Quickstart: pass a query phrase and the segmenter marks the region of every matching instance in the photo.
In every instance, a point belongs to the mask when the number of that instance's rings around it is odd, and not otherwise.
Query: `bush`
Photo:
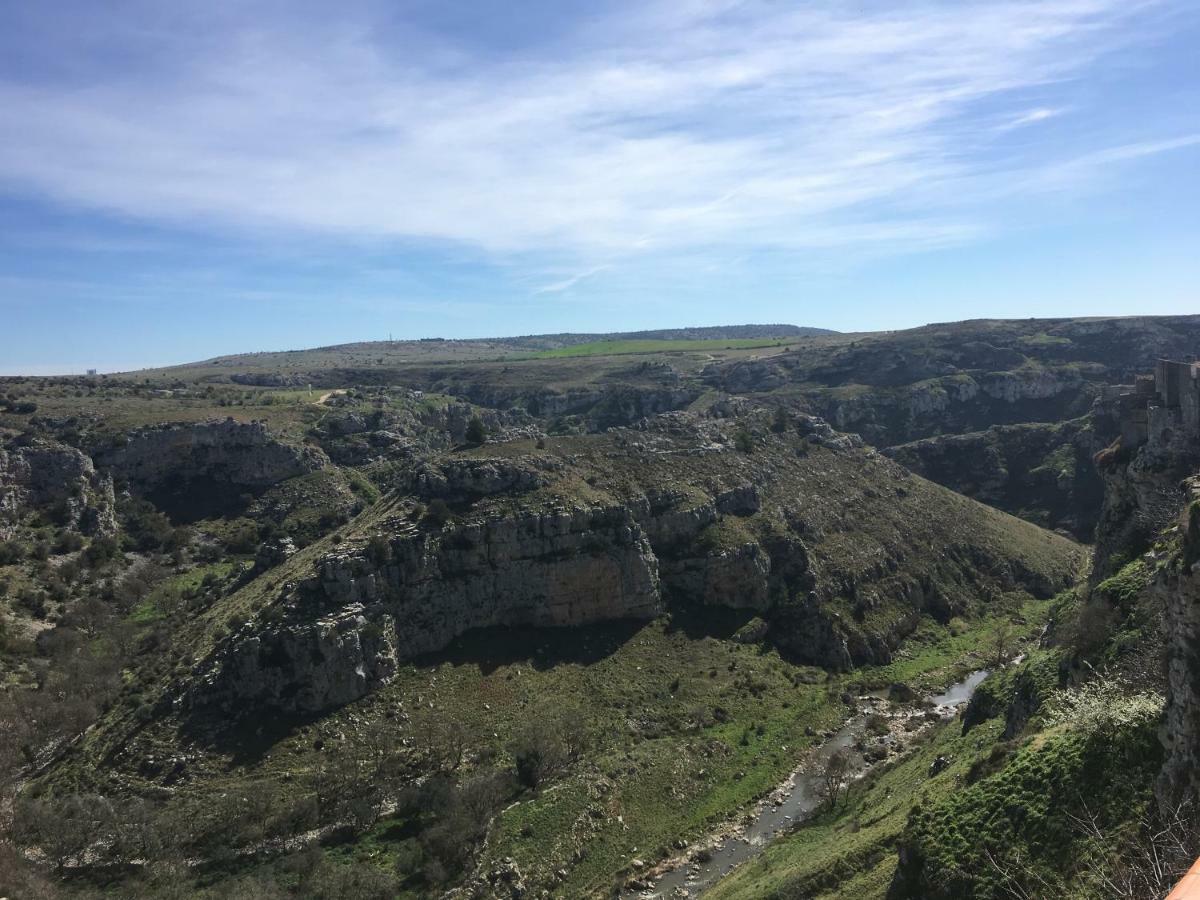
[[[478,415],[473,415],[467,425],[465,435],[466,441],[471,444],[478,445],[485,443],[487,436],[487,429],[482,420]]]
[[[1145,692],[1129,694],[1128,687],[1115,680],[1100,676],[1076,688],[1054,692],[1045,704],[1045,715],[1048,726],[1063,725],[1087,734],[1109,734],[1143,727],[1157,722],[1161,717],[1164,701],[1160,695]]]
[[[26,553],[25,547],[17,541],[0,541],[0,566],[15,564],[25,557]]]
[[[60,555],[77,551],[83,547],[83,539],[77,532],[71,531],[64,531],[59,536],[54,545],[54,551],[56,555]]]
[[[247,519],[233,523],[224,542],[228,551],[237,554],[247,554],[254,553],[258,546],[259,540],[258,526],[252,521]]]
[[[448,505],[444,500],[437,498],[430,502],[424,514],[424,520],[438,527],[444,526],[452,517],[452,513]]]
[[[175,530],[168,518],[146,500],[136,500],[131,503],[125,511],[125,530],[135,549],[143,552],[159,550],[171,539]]]
[[[39,619],[44,619],[48,613],[47,604],[47,595],[43,592],[36,592],[31,589],[27,588],[19,593],[16,598],[16,603],[33,617]]]
[[[530,789],[536,789],[548,779],[563,770],[580,752],[586,739],[586,733],[581,719],[575,714],[568,713],[528,723],[511,745],[517,780],[523,786]]]
[[[120,556],[120,547],[116,539],[106,536],[93,539],[83,554],[83,559],[87,566],[96,568]]]
[[[367,558],[377,567],[382,567],[392,560],[392,551],[390,543],[383,534],[373,534],[366,547]]]
[[[787,431],[790,425],[790,417],[786,408],[782,406],[777,407],[772,421],[771,430],[775,433],[779,434]]]

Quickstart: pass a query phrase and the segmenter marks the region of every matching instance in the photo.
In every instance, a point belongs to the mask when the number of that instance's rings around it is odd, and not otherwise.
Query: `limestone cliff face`
[[[1128,446],[1126,439],[1132,406],[1121,407],[1121,439],[1096,457],[1105,485],[1104,505],[1097,529],[1091,584],[1095,584],[1147,549],[1155,541],[1175,537],[1177,547],[1159,568],[1148,592],[1163,613],[1167,705],[1160,735],[1167,756],[1155,787],[1161,805],[1170,810],[1183,801],[1200,802],[1200,475],[1200,447],[1192,435],[1180,434],[1164,439],[1150,427],[1148,440],[1139,446]],[[1162,406],[1149,409],[1150,414],[1165,412]],[[1097,403],[1097,411],[1103,415],[1105,403]]]
[[[531,416],[523,409],[479,409],[463,402],[440,403],[388,410],[380,409],[367,413],[353,408],[353,397],[333,397],[327,402],[331,409],[316,427],[316,435],[321,447],[334,462],[343,465],[362,465],[377,459],[416,458],[431,451],[445,450],[465,442],[469,421],[478,414],[491,438],[512,439],[519,436],[536,437],[541,433]],[[411,399],[419,400],[422,396],[414,390]]]
[[[847,397],[834,392],[812,396],[813,408],[841,430],[856,432],[875,445],[888,446],[942,433],[969,431],[999,423],[1055,421],[1087,412],[1095,390],[1076,373],[1041,370],[1022,370],[1014,372],[960,374],[934,379],[899,388],[872,389]]]
[[[1104,486],[1092,458],[1111,438],[1100,435],[1095,422],[1087,418],[1061,423],[1036,423],[990,427],[987,431],[932,437],[884,449],[885,453],[917,473],[957,491],[1049,528],[1065,530],[1080,540],[1091,541],[1103,500]]]
[[[285,443],[274,437],[262,422],[240,423],[232,419],[152,427],[131,431],[120,445],[100,449],[94,456],[96,463],[143,489],[152,489],[171,482],[206,478],[228,485],[251,488],[267,487],[286,479],[314,471],[328,464],[328,459],[319,450]]]
[[[5,522],[13,523],[28,512],[54,506],[59,506],[63,522],[88,534],[112,534],[116,530],[114,493],[111,477],[97,473],[91,458],[75,448],[54,441],[38,440],[26,445],[0,449],[0,537],[4,536]]]
[[[762,430],[760,449],[748,454],[734,448],[735,424],[678,414],[608,435],[558,439],[559,449],[488,455],[489,448],[432,459],[413,470],[407,482],[356,522],[348,540],[318,544],[279,563],[244,589],[245,602],[255,611],[200,664],[179,699],[194,708],[312,712],[356,699],[388,680],[400,662],[443,648],[468,629],[502,626],[574,626],[618,619],[652,619],[675,605],[711,604],[762,614],[767,638],[801,659],[835,668],[885,661],[925,614],[945,619],[961,612],[973,597],[1021,587],[1045,595],[1066,584],[1074,569],[1075,545],[916,478],[899,466],[812,421],[784,436]],[[414,521],[416,509],[434,498],[449,504],[436,521]]]
[[[532,455],[524,457],[451,460],[438,465],[424,464],[416,468],[407,479],[408,492],[425,500],[437,498],[467,500],[507,493],[524,493],[544,486],[552,473],[562,468],[561,463]]]
[[[1059,420],[1085,414],[1098,389],[1073,368],[1022,367],[1007,371],[957,371],[953,365],[943,365],[940,372],[907,369],[895,377],[913,379],[907,383],[896,383],[868,366],[843,374],[849,380],[820,389],[805,388],[804,394],[809,407],[841,431],[858,433],[875,446],[895,445],[937,434],[977,430],[993,424]],[[795,381],[821,380],[821,374],[803,368],[796,359],[785,356],[712,365],[703,372],[706,382],[731,393],[769,392]]]
[[[442,648],[469,629],[500,626],[566,627],[623,619],[653,619],[666,611],[667,598],[764,611],[771,605],[772,558],[753,540],[733,548],[695,548],[696,536],[719,517],[718,509],[746,511],[757,507],[754,490],[744,485],[689,508],[658,509],[645,497],[624,505],[578,506],[536,510],[431,528],[396,516],[380,524],[388,548],[339,550],[320,557],[311,576],[284,586],[279,603],[265,616],[246,623],[209,662],[192,699],[202,705],[213,700],[234,708],[247,701],[293,712],[318,710],[355,700],[390,678],[398,663]],[[836,659],[848,661],[839,636],[829,633]],[[482,466],[493,474],[508,467],[493,461]],[[780,555],[782,571],[797,560]],[[434,481],[434,493],[444,489],[445,481]],[[444,467],[461,474],[462,465]]]
[[[624,618],[651,619],[663,612],[657,561],[644,534],[626,507],[594,506],[522,512],[442,529],[420,529],[403,519],[386,522],[387,552],[372,557],[365,550],[337,552],[321,557],[312,576],[285,587],[279,621],[247,623],[210,662],[196,699],[235,705],[247,700],[290,711],[310,711],[350,702],[389,679],[399,661],[440,649],[466,630],[488,626],[572,626]]]
[[[1186,485],[1188,500],[1180,525],[1181,548],[1176,558],[1160,572],[1152,589],[1163,602],[1167,650],[1167,700],[1163,725],[1160,734],[1166,753],[1166,759],[1155,790],[1163,807],[1172,808],[1182,801],[1200,802],[1200,477],[1192,477]]]
[[[1144,551],[1154,537],[1175,520],[1186,496],[1181,480],[1195,470],[1194,459],[1190,454],[1166,459],[1144,447],[1125,463],[1119,460],[1101,463],[1099,467],[1104,483],[1104,498],[1096,533],[1094,562],[1091,580],[1093,584],[1115,572],[1123,564]]]

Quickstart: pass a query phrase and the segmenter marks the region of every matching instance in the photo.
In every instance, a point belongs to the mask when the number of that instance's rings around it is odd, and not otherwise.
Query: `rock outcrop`
[[[932,437],[884,449],[885,453],[919,474],[966,495],[1049,528],[1060,529],[1083,541],[1090,541],[1103,504],[1104,486],[1093,462],[1094,455],[1112,438],[1099,434],[1090,417],[1061,423],[1038,423],[998,426],[980,432]]]
[[[995,424],[1055,421],[1078,416],[1088,411],[1097,390],[1074,371],[1034,370],[1007,372],[963,373],[920,382],[900,388],[859,391],[843,397],[836,392],[817,394],[809,398],[814,410],[825,417],[839,430],[857,432],[873,445],[887,446],[937,434],[972,431]]]
[[[1097,404],[1097,414],[1115,420],[1119,437],[1096,458],[1105,483],[1104,505],[1097,531],[1091,584],[1095,585],[1158,542],[1159,551],[1146,556],[1159,565],[1148,591],[1162,613],[1166,658],[1166,707],[1160,734],[1166,757],[1155,788],[1160,803],[1169,812],[1183,802],[1200,803],[1200,596],[1200,474],[1200,384],[1196,381],[1200,369],[1194,364],[1159,362],[1154,376],[1139,376],[1133,386],[1113,391]]]
[[[940,489],[848,439],[807,424],[811,437],[766,435],[753,455],[734,449],[732,424],[678,414],[624,431],[578,439],[558,452],[503,457],[486,455],[489,448],[430,461],[398,492],[356,523],[351,540],[318,545],[292,557],[243,590],[256,612],[201,664],[184,693],[192,708],[250,709],[264,707],[307,713],[353,700],[388,680],[399,662],[440,649],[469,629],[500,626],[573,626],[612,620],[655,618],[673,605],[711,604],[760,614],[767,638],[801,659],[833,668],[885,661],[925,614],[947,619],[980,595],[1023,588],[1045,595],[1064,585],[1073,573],[1075,549],[1070,542]],[[448,499],[436,518],[413,522],[417,500]]]
[[[429,452],[449,449],[465,442],[468,425],[473,417],[479,416],[489,436],[504,440],[541,435],[532,416],[523,409],[481,409],[464,402],[416,404],[398,408],[378,409],[369,412],[341,406],[353,402],[352,398],[336,397],[329,400],[333,409],[321,421],[316,431],[321,446],[334,462],[343,465],[359,465],[381,458],[416,457]],[[414,391],[411,399],[420,400],[422,395]]]
[[[548,484],[549,474],[562,468],[562,464],[552,458],[532,456],[515,457],[452,459],[417,467],[408,478],[408,492],[425,500],[436,498],[462,501],[508,493],[526,493]]]
[[[1196,381],[1197,365],[1159,361],[1154,375],[1137,376],[1134,385],[1110,389],[1095,405],[1093,419],[1110,422],[1118,437],[1094,458],[1105,485],[1104,501],[1096,535],[1096,549],[1092,577],[1093,585],[1145,550],[1155,536],[1173,522],[1186,498],[1182,480],[1200,468],[1200,384]]]
[[[28,512],[38,509],[46,510],[63,524],[89,534],[104,535],[116,532],[114,491],[111,477],[97,472],[91,458],[74,447],[48,440],[35,440],[27,444],[0,450],[0,530],[15,523]]]
[[[1159,574],[1152,588],[1163,603],[1165,634],[1167,645],[1167,699],[1163,724],[1160,735],[1167,755],[1156,788],[1160,804],[1168,810],[1176,808],[1181,802],[1200,803],[1200,476],[1189,479],[1186,485],[1187,501],[1180,522],[1180,547],[1178,553]]]
[[[159,426],[130,431],[118,445],[100,449],[94,456],[97,465],[112,472],[143,490],[151,490],[175,482],[186,482],[202,478],[237,487],[264,488],[289,478],[312,472],[328,464],[326,456],[315,448],[286,443],[273,436],[265,424],[259,422],[241,423],[231,419]]]
[[[572,626],[624,618],[651,619],[663,612],[656,559],[642,530],[624,506],[596,506],[529,511],[443,529],[419,529],[401,518],[383,523],[387,550],[334,552],[321,557],[312,576],[287,587],[281,622],[249,622],[209,664],[197,700],[216,698],[233,707],[247,700],[290,711],[313,711],[355,700],[391,677],[398,662],[439,649],[470,628],[501,625]]]

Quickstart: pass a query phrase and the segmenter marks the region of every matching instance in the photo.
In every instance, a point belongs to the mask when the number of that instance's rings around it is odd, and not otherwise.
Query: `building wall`
[[[1190,370],[1184,383],[1185,387],[1181,392],[1181,397],[1180,401],[1182,424],[1185,431],[1192,436],[1200,436],[1200,364],[1193,363],[1189,368]]]

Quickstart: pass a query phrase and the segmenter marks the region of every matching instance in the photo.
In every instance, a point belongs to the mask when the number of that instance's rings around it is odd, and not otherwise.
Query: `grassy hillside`
[[[944,725],[901,757],[852,787],[843,805],[824,813],[725,878],[707,896],[719,900],[750,898],[969,898],[987,900],[1024,896],[1095,897],[1114,889],[1105,878],[1120,878],[1120,856],[1141,852],[1139,826],[1153,807],[1151,787],[1162,757],[1155,735],[1160,701],[1110,690],[1100,710],[1086,688],[1054,692],[1058,679],[1051,674],[1047,703],[1053,707],[1056,696],[1063,711],[1048,719],[1038,718],[1015,737],[1006,739],[1003,710],[1012,701],[1014,683],[1036,670],[1053,672],[1059,658],[1041,656],[1000,677],[1001,714],[965,732],[959,720]]]
[[[1163,546],[1100,581],[1090,599],[1048,600],[1080,574],[1084,547],[915,475],[870,446],[893,441],[930,476],[1044,524],[1085,523],[1095,481],[1088,445],[1111,425],[1090,412],[1093,395],[1200,334],[1200,317],[952,323],[890,334],[706,333],[540,336],[491,342],[386,342],[234,357],[126,376],[0,381],[0,765],[0,805],[15,812],[0,848],[0,894],[38,895],[10,872],[49,877],[71,896],[429,897],[459,888],[468,896],[606,896],[731,827],[861,705],[857,696],[899,683],[922,696],[1050,628],[1047,647],[981,689],[970,726],[927,727],[920,707],[890,708],[919,722],[850,797],[734,873],[712,896],[882,897],[893,882],[910,897],[1001,896],[991,859],[1038,879],[1074,860],[1110,859],[1134,844],[1155,761],[1145,717],[1110,726],[1043,716],[1042,701],[1104,669],[1130,697],[1152,691],[1158,614],[1147,601]],[[653,598],[638,616],[558,629],[528,628],[530,604],[571,610],[599,598]],[[1055,818],[1089,791],[1109,791],[1119,803],[1103,811],[1114,841],[1089,844]],[[375,669],[413,631],[440,637]],[[300,704],[296,671],[335,685]],[[474,631],[451,627],[476,609],[504,611]],[[586,590],[615,569],[639,575],[610,591]],[[263,428],[188,425],[224,417]],[[1076,871],[1057,896],[1088,887]],[[4,850],[32,850],[33,869]]]
[[[787,516],[802,514],[818,594],[843,617],[848,632],[912,634],[887,665],[834,675],[804,664],[756,635],[756,612],[678,603],[661,620],[548,631],[505,629],[466,634],[444,651],[405,664],[391,681],[357,702],[310,719],[260,713],[215,730],[172,702],[192,667],[247,621],[271,622],[288,586],[316,568],[323,554],[368,548],[369,538],[406,508],[403,496],[388,495],[344,527],[174,626],[168,646],[132,671],[115,707],[35,789],[49,798],[81,793],[148,801],[181,852],[207,858],[232,835],[243,856],[213,860],[196,879],[279,878],[268,855],[249,853],[256,844],[307,833],[340,837],[325,852],[331,864],[374,867],[414,897],[515,862],[525,882],[561,896],[602,896],[612,884],[726,821],[785,778],[820,734],[844,718],[843,692],[899,680],[930,688],[980,664],[1001,622],[1028,636],[1040,629],[1046,607],[1005,578],[1062,583],[1079,563],[1075,544],[919,479],[866,450],[826,448],[793,434],[756,433],[750,451],[698,449],[692,430],[664,429],[502,444],[454,451],[445,460],[546,457],[552,480],[529,493],[483,497],[452,512],[460,523],[542,506],[621,503],[663,487],[685,496],[751,480],[759,485],[764,507],[749,517],[725,516],[725,530],[705,538],[706,552],[718,553],[787,529]],[[942,597],[956,619],[948,625],[889,595],[887,585],[920,582]],[[521,774],[529,752],[546,765],[535,780]],[[422,784],[443,784],[439,798],[411,799]],[[456,824],[463,808],[475,810],[475,830]],[[716,426],[700,446],[735,430]],[[485,844],[479,828],[495,815]],[[134,614],[143,628],[150,616],[140,607]],[[225,798],[253,796],[250,808]],[[777,627],[788,644],[786,616]]]
[[[666,353],[783,347],[788,346],[789,338],[769,338],[765,339],[707,339],[685,340],[606,340],[584,343],[538,353],[539,358]]]

